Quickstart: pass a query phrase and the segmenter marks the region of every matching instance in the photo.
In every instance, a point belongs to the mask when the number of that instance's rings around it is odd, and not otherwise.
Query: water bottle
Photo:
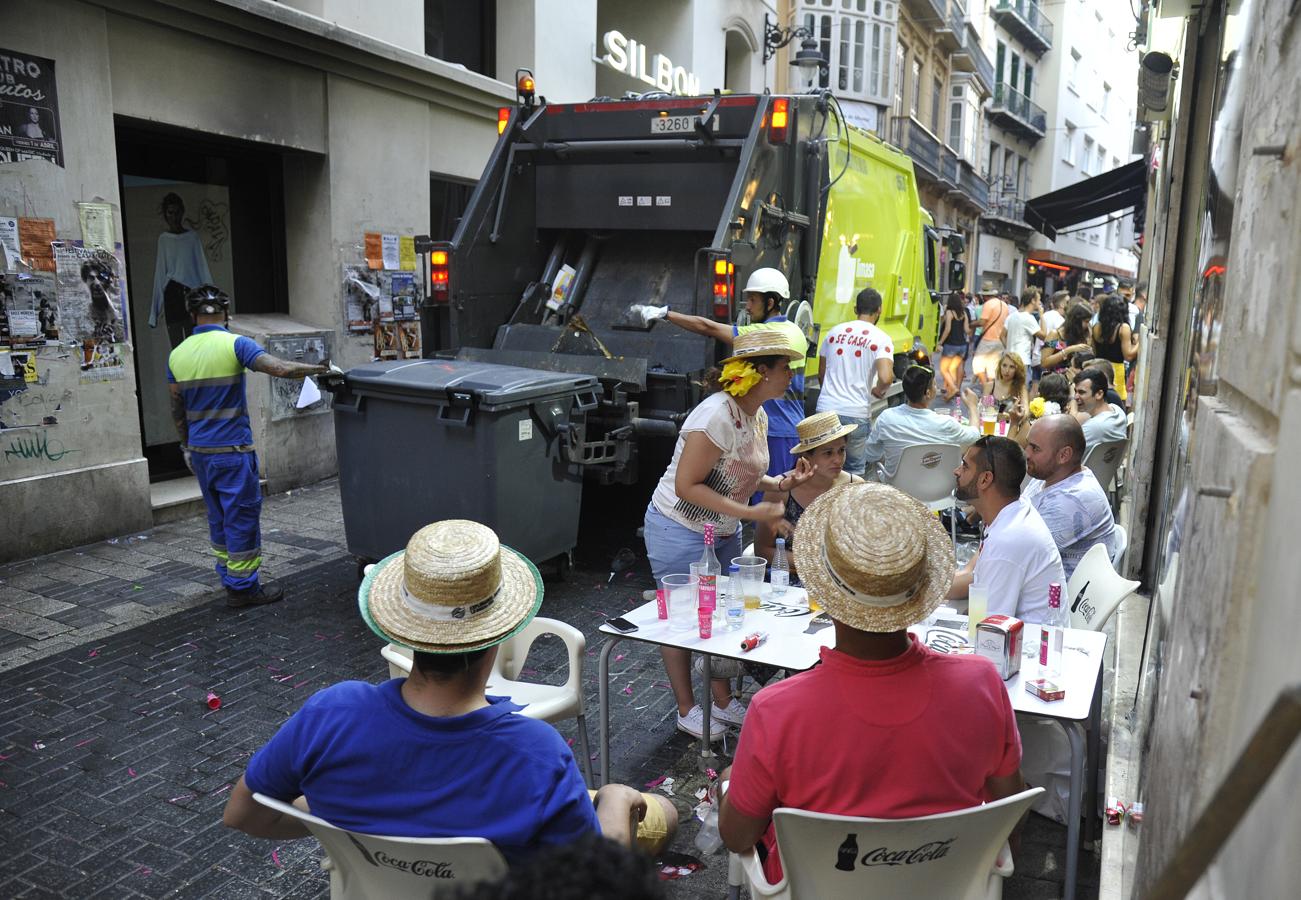
[[[710,801],[708,810],[704,814],[701,826],[695,838],[696,847],[705,855],[710,855],[716,852],[722,847],[723,843],[718,827],[718,801],[715,788],[711,786],[709,795]]]
[[[1056,682],[1062,674],[1064,639],[1064,631],[1070,627],[1069,613],[1063,606],[1061,600],[1062,587],[1058,582],[1049,585],[1049,608],[1046,620],[1040,627],[1039,661],[1040,677]]]
[[[732,563],[729,568],[728,587],[725,597],[726,613],[726,628],[730,631],[737,631],[743,628],[746,613],[744,598],[740,583],[739,566]]]
[[[770,571],[771,593],[776,597],[784,596],[789,584],[789,568],[786,555],[785,542],[784,538],[777,538]]]

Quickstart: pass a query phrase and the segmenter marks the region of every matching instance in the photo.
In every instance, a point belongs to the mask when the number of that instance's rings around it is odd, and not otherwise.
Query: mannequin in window
[[[160,313],[164,318],[171,346],[176,347],[185,337],[190,321],[184,298],[189,289],[213,282],[204,253],[201,237],[197,232],[187,229],[184,224],[185,206],[178,193],[168,192],[161,201],[160,212],[166,227],[159,235],[151,309],[148,322],[151,328],[157,327]]]

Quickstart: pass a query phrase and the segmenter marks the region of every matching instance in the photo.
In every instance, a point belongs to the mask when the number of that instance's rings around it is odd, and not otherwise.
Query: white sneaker
[[[726,708],[721,709],[715,704],[711,712],[712,720],[738,727],[742,726],[748,708],[733,697]]]
[[[677,715],[677,728],[682,731],[698,739],[702,737],[703,731],[703,711],[701,705],[696,705],[685,715]],[[726,729],[717,719],[712,718],[710,728],[710,743],[721,740]]]

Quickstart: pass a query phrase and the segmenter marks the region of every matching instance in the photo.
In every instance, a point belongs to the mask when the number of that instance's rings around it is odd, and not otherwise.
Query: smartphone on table
[[[623,634],[627,634],[638,630],[639,626],[623,617],[615,617],[607,620],[607,623],[617,631]]]

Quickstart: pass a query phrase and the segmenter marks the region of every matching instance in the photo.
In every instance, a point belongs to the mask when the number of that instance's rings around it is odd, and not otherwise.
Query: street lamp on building
[[[780,27],[765,14],[763,63],[767,63],[777,51],[797,38],[801,39],[800,49],[796,52],[790,64],[798,70],[801,90],[808,91],[814,87],[818,74],[826,69],[827,61],[820,51],[816,37],[810,29],[804,26]]]

